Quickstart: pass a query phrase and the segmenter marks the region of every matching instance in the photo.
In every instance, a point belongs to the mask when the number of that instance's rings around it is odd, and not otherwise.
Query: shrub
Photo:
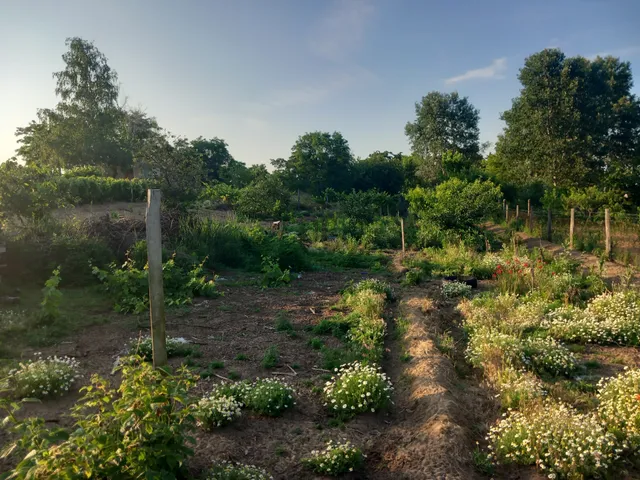
[[[43,290],[43,299],[41,303],[41,310],[40,315],[41,319],[50,322],[54,321],[60,317],[60,306],[62,299],[62,294],[59,290],[58,287],[61,281],[60,272],[60,266],[59,268],[54,269],[50,278],[45,283]]]
[[[598,477],[610,468],[617,456],[614,450],[615,437],[606,431],[595,414],[580,414],[564,404],[547,402],[541,405],[534,405],[520,412],[511,411],[495,425],[491,428],[488,436],[491,454],[496,462],[508,464],[535,465],[551,478],[562,477],[573,478]]]
[[[518,370],[508,365],[499,369],[493,374],[489,380],[493,387],[497,390],[503,409],[509,409],[522,408],[527,404],[535,400],[544,396],[546,392],[541,381],[535,374],[522,370]]]
[[[361,242],[365,245],[369,245],[376,248],[385,249],[395,249],[401,247],[401,229],[398,220],[394,217],[380,217],[365,227]]]
[[[16,479],[39,478],[77,478],[80,472],[90,472],[93,477],[126,479],[143,478],[180,478],[186,474],[185,461],[192,455],[190,431],[195,427],[191,408],[186,408],[187,393],[196,380],[185,367],[172,374],[135,359],[125,361],[122,366],[122,382],[116,391],[107,381],[96,375],[92,377],[90,386],[83,388],[84,396],[73,408],[71,415],[75,422],[69,429],[46,429],[42,419],[29,419],[13,425],[12,430],[18,437],[17,446],[28,453],[11,472]]]
[[[258,379],[247,387],[244,393],[244,402],[247,408],[258,414],[275,417],[283,414],[285,410],[292,408],[295,404],[294,398],[295,392],[291,387],[277,379],[266,379]]]
[[[441,289],[442,293],[445,298],[449,298],[466,297],[471,294],[472,287],[464,283],[455,281],[448,281],[443,283]]]
[[[78,176],[68,177],[61,177],[56,180],[60,193],[71,203],[76,205],[89,204],[95,204],[113,202],[140,202],[145,201],[147,193],[147,189],[155,186],[155,182],[144,179],[129,179],[93,176]]]
[[[282,311],[277,314],[275,324],[275,330],[279,332],[288,332],[290,333],[294,331],[294,327],[288,317],[286,312]]]
[[[466,352],[466,355],[471,364],[477,367],[482,367],[497,362],[499,366],[504,365],[517,365],[525,363],[522,343],[519,337],[506,333],[485,329],[480,329],[473,332],[470,337]]]
[[[548,337],[544,338],[528,338],[523,341],[523,353],[526,358],[526,362],[538,373],[547,372],[553,375],[558,375],[563,374],[569,376],[574,373],[578,365],[576,357],[565,347],[552,338]]]
[[[223,461],[213,465],[204,478],[207,480],[273,480],[273,477],[265,470],[255,466]]]
[[[278,287],[286,285],[291,282],[290,269],[282,270],[277,261],[269,257],[263,256],[262,261],[262,268],[263,276],[261,282],[262,288]]]
[[[391,394],[393,387],[385,374],[380,372],[380,368],[358,362],[343,365],[340,369],[335,369],[336,373],[326,384],[324,388],[325,404],[334,415],[344,418],[349,418],[359,413],[374,412],[388,407],[391,402]]]
[[[360,470],[363,466],[365,457],[360,449],[352,445],[349,441],[342,442],[337,442],[329,441],[324,450],[320,451],[315,450],[311,452],[311,457],[303,459],[303,464],[318,474],[335,476]]]
[[[194,411],[194,416],[198,425],[207,429],[211,429],[225,425],[232,422],[236,418],[241,415],[241,407],[244,405],[232,396],[220,395],[212,394],[199,400],[193,407]]]
[[[241,215],[251,218],[281,218],[288,208],[290,200],[290,193],[285,187],[281,180],[276,176],[270,175],[256,180],[246,187],[240,190],[236,204],[236,211]]]
[[[73,384],[79,377],[79,364],[75,359],[68,357],[59,357],[55,356],[44,359],[37,353],[37,359],[20,363],[17,369],[10,370],[8,376],[2,381],[9,390],[12,397],[17,398],[44,398],[50,396],[61,396],[68,392]]]
[[[262,360],[262,368],[269,369],[273,368],[278,365],[279,359],[279,351],[277,346],[272,345],[266,350]]]
[[[607,379],[601,379],[598,385],[599,392],[597,397],[599,401],[598,414],[606,426],[607,430],[615,435],[621,445],[633,451],[637,451],[640,447],[640,370],[636,369],[631,370],[627,369],[623,373],[615,377]]]
[[[166,348],[168,357],[185,356],[190,355],[193,351],[193,347],[188,340],[182,337],[166,337]],[[131,339],[129,344],[128,353],[138,355],[146,360],[152,360],[152,340],[150,336],[147,336],[140,339]]]
[[[393,300],[393,291],[388,283],[382,281],[377,279],[366,279],[345,288],[344,293],[347,300],[347,304],[349,304],[349,296],[355,295],[364,291],[368,291],[377,294],[384,294],[387,300]]]

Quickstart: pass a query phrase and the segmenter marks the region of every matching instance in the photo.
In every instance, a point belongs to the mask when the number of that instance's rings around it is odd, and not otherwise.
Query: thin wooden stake
[[[148,271],[151,331],[153,364],[154,368],[160,367],[167,364],[165,313],[162,266],[162,246],[160,212],[161,200],[161,191],[157,189],[149,189],[146,216],[146,233],[148,260]]]
[[[574,248],[574,237],[575,215],[575,208],[571,208],[570,213],[570,226],[569,233],[570,239],[569,244],[569,248],[572,249]]]
[[[503,212],[506,208],[506,199],[503,199]]]
[[[516,212],[515,216],[516,222],[519,218],[519,206],[517,203],[516,208]]]
[[[607,259],[611,259],[611,249],[612,251],[611,245],[610,222],[610,211],[607,207],[605,210],[605,255]]]
[[[507,224],[509,221],[509,206],[507,203],[505,211],[505,220]]]
[[[402,254],[403,258],[405,254],[405,240],[404,227],[404,223],[403,218],[400,218],[401,230],[402,250]]]
[[[530,217],[531,215],[531,201],[529,198],[527,201],[527,217]]]

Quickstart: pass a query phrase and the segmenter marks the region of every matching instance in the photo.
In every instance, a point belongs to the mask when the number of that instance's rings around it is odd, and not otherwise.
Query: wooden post
[[[519,218],[519,206],[520,205],[516,204],[516,212],[515,216],[516,222]]]
[[[531,215],[531,201],[532,200],[528,199],[527,204],[527,217],[530,217]]]
[[[507,224],[509,221],[509,207],[507,203],[505,210],[505,220]]]
[[[605,255],[607,259],[611,259],[611,249],[612,251],[611,245],[610,222],[610,211],[607,207],[605,210]]]
[[[549,206],[547,213],[547,239],[550,243],[552,240],[552,212],[550,207]]]
[[[574,248],[574,236],[575,214],[575,208],[571,208],[570,213],[570,224],[569,233],[570,239],[569,244],[569,248],[572,249]]]
[[[149,297],[153,363],[154,368],[160,367],[167,364],[165,321],[165,308],[163,286],[162,259],[162,245],[160,215],[161,193],[160,189],[149,189],[146,216],[146,234],[148,258]]]
[[[402,254],[404,258],[405,252],[405,241],[404,226],[404,222],[402,216],[400,219],[401,231],[402,250]]]
[[[503,211],[505,211],[506,207],[506,199],[503,199]]]

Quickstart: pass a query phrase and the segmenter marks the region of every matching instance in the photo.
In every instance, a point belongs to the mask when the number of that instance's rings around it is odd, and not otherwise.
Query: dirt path
[[[555,255],[566,252],[581,263],[586,270],[594,269],[597,271],[600,267],[600,258],[594,255],[574,250],[569,250],[559,245],[539,238],[533,237],[524,232],[517,232],[516,234],[519,241],[526,245],[529,250],[538,247],[551,252]],[[610,281],[617,282],[627,274],[628,266],[612,261],[605,261],[603,265],[603,270],[602,277]],[[506,229],[499,225],[491,224],[487,224],[482,227],[486,230],[498,235],[505,235]],[[633,277],[633,282],[636,283],[640,282],[640,276],[639,272],[635,271]]]

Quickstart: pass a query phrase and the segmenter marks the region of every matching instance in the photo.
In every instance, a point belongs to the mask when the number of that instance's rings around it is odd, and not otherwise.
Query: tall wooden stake
[[[569,245],[570,249],[574,249],[574,237],[575,215],[575,208],[571,208],[570,213],[570,226],[569,233],[570,239]]]
[[[404,223],[403,218],[400,218],[401,232],[402,250],[402,254],[404,258],[405,252],[405,240],[404,227]]]
[[[509,220],[509,205],[507,204],[505,208],[505,220],[508,224]]]
[[[527,217],[530,217],[531,215],[531,201],[529,198],[527,201]]]
[[[503,212],[506,208],[506,199],[503,199]]]
[[[516,212],[515,216],[516,222],[519,218],[519,206],[517,203],[516,208]]]
[[[160,189],[149,189],[146,216],[146,232],[148,259],[149,297],[153,363],[154,368],[166,365],[167,361],[165,321],[165,308],[163,286],[162,259],[162,245],[160,216],[161,194]]]
[[[550,243],[552,240],[552,212],[550,207],[549,206],[547,213],[547,239]]]
[[[610,222],[610,211],[607,207],[605,210],[605,255],[607,259],[611,259],[611,249],[612,251],[611,245]]]

